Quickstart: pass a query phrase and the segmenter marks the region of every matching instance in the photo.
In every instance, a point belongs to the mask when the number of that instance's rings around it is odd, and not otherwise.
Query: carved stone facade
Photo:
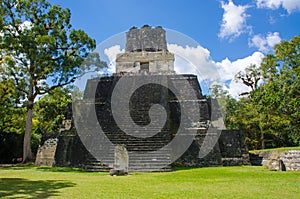
[[[125,53],[121,53],[117,55],[116,62],[116,73],[166,73],[170,74],[174,73],[174,54],[168,52],[167,48],[166,35],[165,30],[160,27],[152,28],[148,26],[145,26],[140,29],[134,28],[130,29],[126,34],[127,39]]]
[[[164,29],[161,27],[152,28],[152,27],[146,25],[139,29],[135,27],[131,28],[126,34],[126,52],[137,52],[146,51],[150,52],[167,51],[166,33]]]
[[[128,52],[122,53],[117,55],[116,62],[116,72],[119,73],[161,73],[159,74],[167,73],[171,74],[174,73],[174,55],[171,53],[166,51],[156,52],[151,52],[143,51],[141,52]]]

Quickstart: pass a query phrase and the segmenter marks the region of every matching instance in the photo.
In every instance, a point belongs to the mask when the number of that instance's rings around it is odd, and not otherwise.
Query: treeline
[[[18,146],[12,142],[8,142],[15,134],[18,138],[21,132],[23,135],[23,154],[16,154],[21,157],[23,163],[31,162],[33,158],[32,148],[36,146],[33,142],[37,125],[45,121],[39,119],[40,113],[40,109],[35,107],[39,97],[45,95],[51,95],[57,89],[62,88],[71,84],[79,77],[90,70],[96,70],[105,67],[101,61],[98,53],[93,52],[96,47],[96,41],[82,30],[73,28],[71,22],[71,11],[58,5],[53,5],[46,0],[2,0],[0,4],[0,77],[1,113],[0,132],[2,137],[0,141],[1,147],[1,156],[6,145],[13,147]],[[51,123],[57,123],[56,118]],[[44,124],[48,126],[51,124]]]
[[[22,157],[23,138],[26,124],[26,101],[22,103],[22,98],[16,87],[12,82],[12,79],[7,81],[0,81],[0,113],[1,117],[0,122],[0,163],[11,163],[14,159]],[[33,125],[31,137],[31,147],[33,154],[36,154],[43,133],[50,132],[59,132],[60,128],[72,101],[70,93],[71,93],[71,89],[68,87],[64,88],[58,88],[45,95],[36,102],[33,114]]]
[[[245,71],[239,72],[236,76],[236,80],[241,82],[250,88],[250,92],[241,93],[242,97],[240,100],[236,100],[229,96],[227,92],[223,90],[221,86],[215,85],[211,88],[212,96],[218,99],[222,110],[225,115],[225,124],[228,129],[240,129],[244,131],[246,136],[246,141],[249,149],[255,149],[281,147],[288,146],[300,146],[300,82],[299,78],[300,68],[300,36],[296,36],[289,41],[284,41],[274,46],[274,54],[268,54],[263,60],[260,66],[252,65],[248,66]]]

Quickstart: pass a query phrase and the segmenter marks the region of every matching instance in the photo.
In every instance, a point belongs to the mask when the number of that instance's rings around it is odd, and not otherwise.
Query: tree
[[[300,134],[299,129],[300,125],[300,113],[299,109],[300,103],[300,97],[299,93],[300,87],[299,75],[300,67],[299,59],[300,43],[300,35],[291,39],[291,41],[283,41],[275,46],[274,47],[274,53],[266,55],[261,64],[258,68],[253,65],[246,68],[245,72],[239,72],[235,77],[251,88],[251,92],[243,92],[248,95],[248,101],[242,100],[248,104],[243,107],[241,103],[238,107],[237,116],[242,119],[241,128],[247,129],[248,134],[252,132],[251,134],[256,135],[255,130],[260,132],[260,138],[254,136],[253,138],[261,143],[261,148],[269,147],[284,146],[299,144],[300,140]],[[248,119],[244,121],[242,117],[247,118]],[[243,112],[244,116],[239,115]],[[258,84],[259,80],[262,84]],[[249,126],[249,122],[253,124]]]
[[[48,94],[44,95],[42,98],[38,100],[35,106],[35,109],[36,117],[38,121],[38,127],[42,133],[51,132],[59,132],[60,129],[64,118],[65,118],[66,114],[66,112],[70,109],[72,102],[71,90],[70,89],[66,87],[67,88],[57,88],[53,90]]]
[[[56,88],[65,86],[71,83],[87,68],[99,63],[99,55],[92,55],[94,63],[86,63],[82,64],[87,56],[95,47],[95,40],[91,39],[84,31],[73,29],[70,23],[70,10],[61,8],[60,6],[52,5],[45,0],[2,0],[0,6],[1,10],[0,29],[1,30],[0,37],[0,60],[7,59],[5,63],[1,62],[1,72],[5,75],[7,79],[12,79],[18,90],[24,94],[26,99],[26,128],[24,136],[23,149],[23,163],[32,160],[32,156],[30,144],[30,140],[32,128],[32,117],[35,99],[38,95],[42,95],[50,92]]]
[[[241,80],[243,84],[249,87],[250,87],[252,92],[256,90],[259,85],[258,86],[259,81],[261,78],[261,72],[259,68],[257,68],[257,66],[253,64],[249,65],[251,66],[246,67],[245,71],[241,71],[236,74],[235,77],[236,80]],[[244,92],[239,95],[246,95],[250,94],[250,92]]]
[[[224,119],[226,117],[227,101],[230,97],[228,93],[228,91],[224,90],[221,85],[217,84],[215,84],[210,87],[211,94],[210,98],[211,97],[217,100],[221,113]]]
[[[300,73],[300,36],[296,36],[289,41],[282,41],[274,47],[274,54],[270,54],[266,56],[261,65],[261,68],[264,80],[264,89],[267,90],[265,94],[273,96],[269,104],[273,104],[273,109],[277,116],[281,118],[280,122],[286,120],[286,125],[284,125],[284,129],[281,128],[282,132],[290,132],[283,138],[293,140],[293,142],[299,145],[300,143],[300,109],[299,111],[300,103],[300,81],[299,77]]]

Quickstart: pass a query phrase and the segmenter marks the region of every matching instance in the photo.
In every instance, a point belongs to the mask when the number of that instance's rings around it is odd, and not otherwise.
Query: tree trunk
[[[265,149],[265,145],[264,134],[262,123],[262,114],[261,113],[259,114],[260,118],[259,125],[261,137],[260,136],[261,144],[261,148],[264,149]]]
[[[264,134],[262,130],[261,135],[261,145],[262,149],[265,149],[265,145]]]
[[[33,106],[33,102],[31,102],[32,104],[32,106],[28,105],[27,109],[26,120],[26,128],[24,136],[23,149],[23,163],[29,162],[33,160],[33,158],[31,148],[31,140],[32,122],[32,118]],[[29,101],[28,103],[30,103]]]
[[[33,161],[33,158],[31,148],[31,138],[32,124],[32,120],[34,103],[33,86],[33,82],[31,82],[30,87],[28,98],[27,110],[26,119],[26,127],[24,136],[23,147],[23,159],[22,163],[25,163]]]

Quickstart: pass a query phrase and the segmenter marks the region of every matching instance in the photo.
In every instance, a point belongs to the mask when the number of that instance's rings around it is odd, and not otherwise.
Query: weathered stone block
[[[165,30],[160,27],[153,28],[149,26],[145,26],[139,29],[135,28],[131,28],[126,34],[126,41],[127,39],[126,46],[126,52],[138,52],[143,51],[154,52],[166,50],[167,52],[167,45],[165,35]]]
[[[251,160],[251,164],[254,165],[262,165],[269,169],[270,170],[282,170],[282,166],[283,168],[284,166],[287,171],[293,170],[300,171],[300,150],[279,150],[275,151],[265,151],[254,153],[250,153]],[[257,161],[258,157],[261,161]]]

